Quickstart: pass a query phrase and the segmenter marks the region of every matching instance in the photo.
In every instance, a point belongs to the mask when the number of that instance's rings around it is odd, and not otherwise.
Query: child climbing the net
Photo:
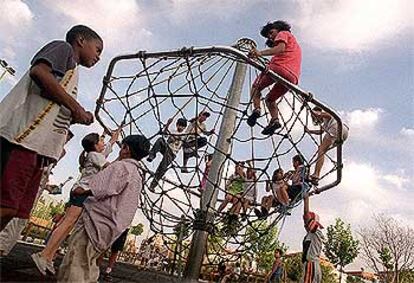
[[[324,163],[325,155],[329,150],[337,146],[338,134],[338,125],[335,119],[328,113],[324,111],[319,107],[314,107],[311,112],[311,117],[315,125],[321,126],[320,130],[311,130],[306,127],[305,130],[307,133],[319,135],[326,133],[323,138],[321,143],[318,148],[317,153],[317,159],[314,171],[314,173],[309,177],[311,182],[315,185],[318,185],[319,180],[322,167]],[[349,129],[347,125],[343,124],[341,142],[343,142],[347,139],[348,135]]]
[[[155,173],[154,178],[150,185],[150,190],[154,190],[158,183],[158,182],[167,171],[169,166],[175,159],[178,152],[182,146],[183,142],[185,139],[186,135],[183,133],[187,126],[187,121],[183,118],[177,119],[175,131],[168,129],[174,118],[170,118],[162,131],[163,137],[158,138],[150,151],[147,161],[152,162],[155,158],[157,153],[160,152],[163,156],[162,160],[157,169]]]
[[[35,253],[31,256],[39,271],[41,273],[45,276],[47,271],[55,275],[55,270],[53,264],[53,259],[59,247],[66,238],[76,223],[83,210],[83,204],[87,197],[87,195],[76,196],[71,193],[69,203],[69,207],[66,211],[64,218],[59,225],[53,232],[46,246],[41,252]],[[73,189],[79,186],[87,186],[91,177],[110,164],[106,159],[111,152],[113,145],[118,139],[121,128],[113,132],[110,140],[106,145],[104,142],[104,138],[96,133],[92,133],[85,136],[82,140],[82,146],[84,150],[79,157],[80,170],[81,176],[78,182],[74,184]]]
[[[210,117],[210,113],[206,111],[203,111],[196,117],[190,120],[190,124],[187,129],[186,133],[187,137],[183,144],[183,167],[181,170],[182,173],[189,173],[187,166],[188,160],[192,157],[198,157],[198,150],[203,147],[207,145],[207,138],[199,135],[202,134],[208,136],[214,134],[215,130],[213,129],[209,131],[206,128],[205,121]]]
[[[213,154],[207,154],[205,157],[205,168],[204,170],[202,179],[200,183],[200,188],[199,190],[201,193],[204,192],[205,189],[207,184],[208,179],[208,175],[212,164]]]
[[[253,84],[250,95],[253,102],[253,111],[247,120],[247,124],[251,127],[255,126],[257,120],[261,115],[261,91],[267,87],[273,84],[271,91],[267,94],[265,102],[271,117],[269,124],[262,131],[262,135],[272,135],[281,125],[279,120],[278,107],[276,101],[285,94],[288,90],[282,83],[274,81],[267,72],[271,70],[288,81],[294,84],[298,84],[301,68],[301,49],[295,38],[290,32],[291,26],[287,23],[282,21],[269,22],[269,23],[262,27],[261,35],[267,39],[266,44],[270,48],[260,51],[254,48],[250,51],[249,56],[253,58],[257,58],[261,56],[273,56],[266,68],[266,71],[262,72],[256,79]]]

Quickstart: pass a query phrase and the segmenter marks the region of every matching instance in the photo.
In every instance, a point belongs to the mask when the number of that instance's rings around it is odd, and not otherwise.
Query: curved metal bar
[[[300,95],[305,101],[310,102],[319,107],[332,116],[338,124],[338,136],[336,141],[337,161],[336,180],[322,187],[316,189],[312,192],[317,194],[337,186],[341,182],[342,176],[342,146],[343,142],[342,138],[343,126],[343,122],[336,112],[323,103],[315,99],[313,95],[288,81],[271,70],[267,70],[264,64],[250,58],[244,53],[234,47],[224,46],[209,46],[207,47],[197,47],[183,48],[178,50],[157,52],[152,52],[140,51],[136,53],[121,55],[113,58],[110,63],[106,74],[103,79],[103,86],[96,103],[97,105],[95,112],[96,119],[105,130],[110,131],[99,116],[100,105],[102,102],[108,87],[109,82],[115,66],[119,61],[134,59],[161,58],[183,58],[187,57],[213,53],[231,55],[235,56],[235,58],[244,62],[261,71],[265,71],[269,74],[271,78],[287,87],[290,90]]]

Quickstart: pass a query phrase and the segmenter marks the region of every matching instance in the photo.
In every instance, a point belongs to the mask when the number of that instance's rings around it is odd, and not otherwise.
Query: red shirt
[[[302,57],[301,53],[301,49],[294,36],[290,32],[286,31],[280,31],[277,35],[274,41],[275,45],[281,42],[285,43],[286,47],[284,52],[276,55],[271,58],[270,64],[276,65],[282,67],[286,69],[291,73],[299,80],[301,69],[301,61]]]

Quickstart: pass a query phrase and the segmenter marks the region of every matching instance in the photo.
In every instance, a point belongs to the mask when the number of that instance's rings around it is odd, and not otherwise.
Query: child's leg
[[[150,188],[155,188],[158,183],[158,182],[164,175],[168,169],[169,165],[172,163],[176,156],[175,156],[171,150],[172,149],[166,149],[164,153],[163,158],[156,171],[154,177],[153,181],[151,183]]]
[[[264,73],[261,73],[255,80],[253,84],[250,92],[250,96],[252,100],[253,104],[253,110],[259,110],[260,112],[261,104],[260,106],[261,91],[265,88],[274,83],[274,82],[269,76]]]
[[[157,153],[160,152],[164,154],[164,153],[166,149],[166,145],[167,147],[165,140],[161,137],[157,139],[150,151],[148,157],[148,158],[151,162],[154,158],[155,159]]]
[[[331,145],[333,144],[334,140],[333,138],[326,134],[323,139],[321,144],[319,145],[317,155],[317,161],[315,166],[315,170],[312,176],[319,178],[322,167],[323,167],[325,154],[328,150]]]
[[[243,200],[242,200],[240,195],[236,195],[232,200],[233,205],[231,209],[230,208],[230,213],[238,215],[240,212],[242,205]]]
[[[60,225],[53,231],[51,236],[46,246],[41,253],[41,256],[48,261],[52,261],[56,252],[62,243],[66,238],[76,223],[78,219],[82,212],[83,208],[81,207],[71,205],[67,210],[65,214],[64,219]]]
[[[232,202],[232,195],[228,194],[226,194],[225,198],[221,204],[218,209],[218,212],[220,212],[226,207],[229,202]]]

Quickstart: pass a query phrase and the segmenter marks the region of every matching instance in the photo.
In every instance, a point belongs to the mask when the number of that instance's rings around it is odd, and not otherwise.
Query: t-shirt
[[[107,143],[103,152],[95,152],[97,151],[88,152],[85,159],[83,166],[81,170],[81,176],[78,182],[72,187],[75,188],[79,186],[86,185],[87,185],[88,180],[94,175],[96,174],[103,169],[104,165],[108,163],[107,159],[106,159],[112,151],[112,145],[109,143]]]
[[[186,133],[188,137],[187,136],[187,141],[191,141],[196,139],[196,136],[207,131],[206,128],[206,126],[204,122],[199,122],[199,120],[197,119],[191,123],[188,127]]]
[[[318,229],[316,232],[312,233],[313,232],[308,232],[303,241],[303,253],[302,260],[303,262],[308,261],[314,261],[319,260],[319,257],[321,253],[324,239],[323,233]]]
[[[28,70],[0,104],[0,136],[6,139],[10,142],[19,145],[35,152],[40,155],[56,160],[58,160],[61,155],[71,121],[71,114],[70,110],[63,106],[57,104],[48,99],[41,96],[41,89],[31,78]],[[56,79],[66,91],[70,95],[76,99],[77,93],[78,75],[75,61],[72,46],[66,42],[62,41],[53,41],[42,48],[32,59],[31,64],[33,66],[40,62],[47,63],[52,68],[52,72]]]
[[[236,195],[244,191],[244,178],[241,176],[237,174],[232,174],[229,179],[227,186],[227,192],[233,195]]]
[[[183,132],[179,133],[178,131],[172,131],[168,130],[167,134],[166,132],[167,139],[167,143],[173,153],[176,155],[180,149],[184,140],[185,140],[186,136]]]
[[[301,70],[301,63],[302,55],[301,49],[294,36],[290,32],[286,31],[280,31],[277,35],[274,41],[275,45],[281,42],[285,43],[286,47],[285,46],[285,51],[280,54],[274,55],[271,59],[271,64],[283,67],[296,77],[298,81],[300,76]]]
[[[131,159],[124,159],[113,163],[103,170],[90,178],[89,185],[86,189],[90,189],[93,196],[87,198],[84,204],[84,212],[82,216],[87,234],[95,249],[103,252],[129,227],[133,219],[138,206],[142,187],[142,179],[138,161]]]
[[[293,186],[298,185],[303,185],[303,184],[305,173],[306,168],[302,165],[300,165],[293,173],[293,174],[290,179],[291,179],[292,183]]]

